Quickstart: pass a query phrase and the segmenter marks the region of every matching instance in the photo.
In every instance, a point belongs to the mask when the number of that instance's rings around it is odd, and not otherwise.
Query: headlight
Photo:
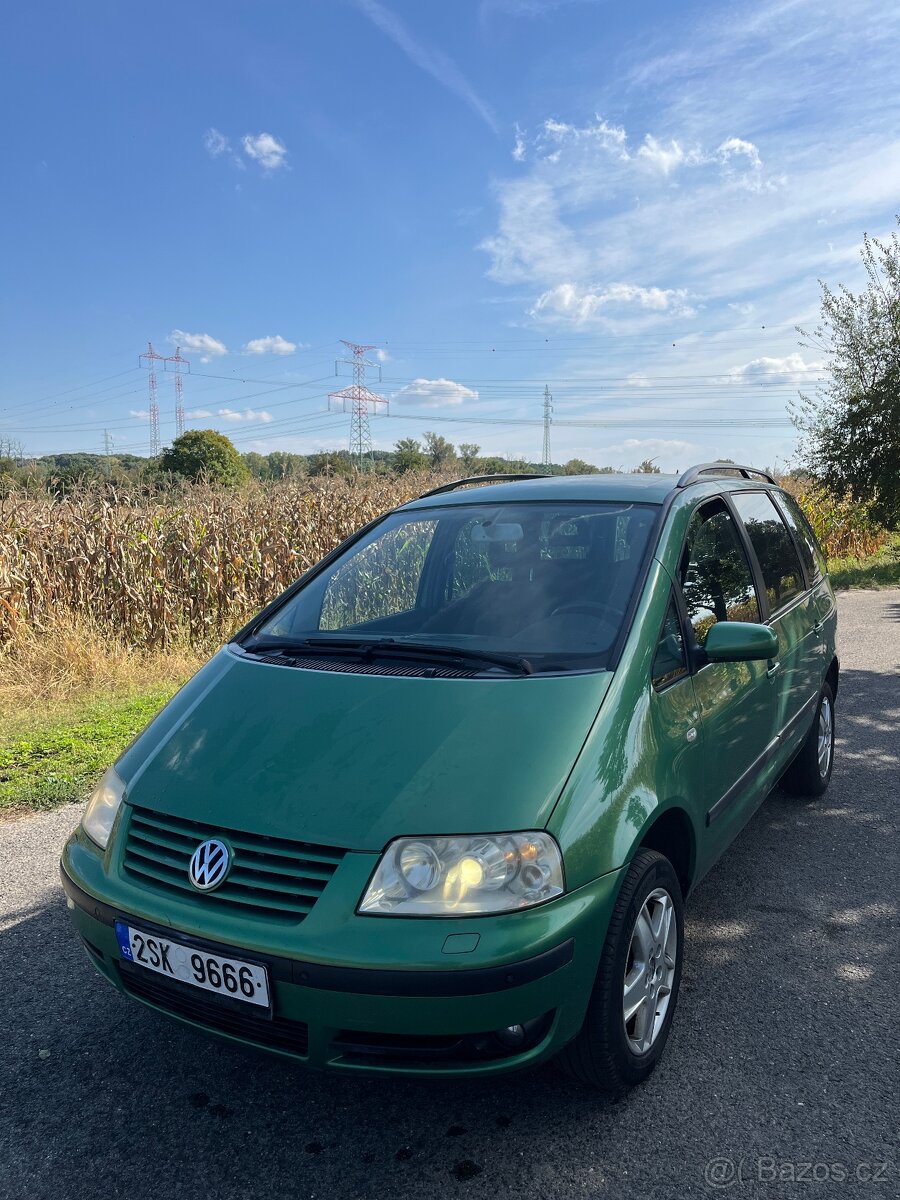
[[[357,910],[363,914],[445,916],[492,914],[534,906],[564,892],[562,860],[556,841],[544,832],[445,837],[398,838],[387,847]]]
[[[114,768],[110,767],[99,782],[91,796],[82,819],[82,827],[89,837],[102,849],[106,849],[115,819],[123,799],[125,787]]]

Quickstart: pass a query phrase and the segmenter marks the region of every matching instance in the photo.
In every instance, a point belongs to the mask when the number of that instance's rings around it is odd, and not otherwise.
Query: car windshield
[[[408,653],[451,650],[483,660],[478,670],[502,669],[504,655],[531,671],[605,668],[633,593],[656,511],[655,506],[617,503],[531,503],[447,505],[392,513],[310,580],[259,627],[244,645],[339,651],[354,645],[396,646]]]

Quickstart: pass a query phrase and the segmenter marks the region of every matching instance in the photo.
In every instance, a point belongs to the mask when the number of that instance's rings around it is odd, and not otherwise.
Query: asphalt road
[[[898,1075],[898,783],[900,779],[900,590],[843,595],[840,600],[842,677],[838,706],[838,753],[832,787],[823,799],[805,803],[775,792],[689,903],[687,951],[679,1010],[663,1063],[647,1085],[617,1105],[605,1105],[549,1068],[487,1084],[332,1079],[194,1035],[115,993],[91,968],[71,931],[56,873],[59,848],[79,812],[74,807],[0,826],[0,1197],[76,1200],[99,1197],[270,1200],[286,1197],[548,1197],[586,1195],[681,1200],[727,1190],[732,1196],[893,1196],[900,1195]]]

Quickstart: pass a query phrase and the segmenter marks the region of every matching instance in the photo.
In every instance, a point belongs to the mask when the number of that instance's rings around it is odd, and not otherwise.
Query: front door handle
[[[766,674],[768,678],[771,678],[777,674],[781,667],[780,661],[776,661],[775,663],[770,666],[767,670]]]
[[[824,621],[820,620],[815,623],[813,628],[816,636],[820,636],[824,627]]]

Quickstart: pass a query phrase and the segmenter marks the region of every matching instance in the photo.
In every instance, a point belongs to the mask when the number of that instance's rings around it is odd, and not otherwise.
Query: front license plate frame
[[[235,956],[221,948],[202,945],[187,935],[149,930],[124,919],[116,919],[115,930],[121,958],[138,970],[143,970],[223,1001],[236,1003],[241,1010],[261,1016],[272,1016],[272,989],[267,966],[259,961]]]

